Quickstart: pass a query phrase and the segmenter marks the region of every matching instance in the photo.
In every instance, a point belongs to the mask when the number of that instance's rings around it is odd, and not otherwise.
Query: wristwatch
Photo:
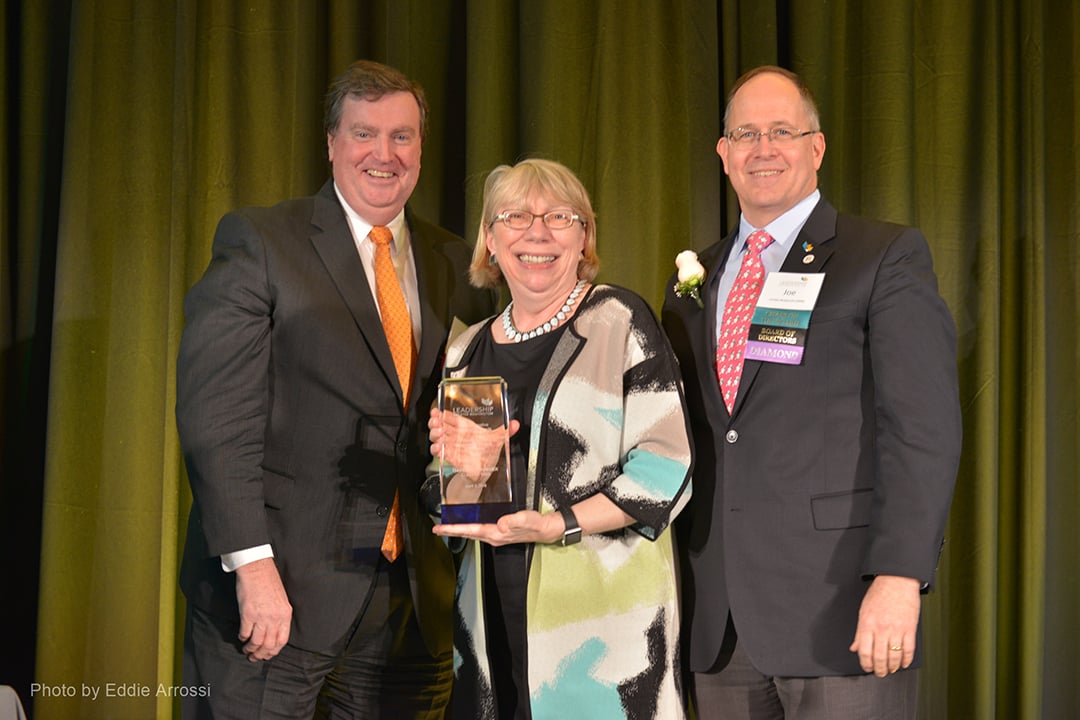
[[[571,508],[567,506],[560,509],[560,512],[563,516],[565,527],[562,538],[561,545],[565,547],[580,542],[582,535],[582,531]]]

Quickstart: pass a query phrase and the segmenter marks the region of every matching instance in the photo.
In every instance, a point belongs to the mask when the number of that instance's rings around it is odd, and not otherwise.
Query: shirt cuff
[[[233,552],[225,553],[220,556],[222,568],[225,572],[235,572],[239,567],[261,559],[274,557],[272,547],[268,544],[258,546]]]

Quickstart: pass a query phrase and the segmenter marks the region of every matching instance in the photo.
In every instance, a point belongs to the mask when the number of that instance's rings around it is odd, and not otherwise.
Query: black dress
[[[522,543],[495,547],[484,544],[482,548],[482,564],[485,623],[487,630],[487,646],[499,719],[528,720],[531,716],[528,692],[526,617],[526,601],[530,544]],[[519,431],[510,439],[512,502],[515,511],[527,507],[524,498],[530,433],[533,422],[542,420],[532,418],[533,403],[540,381],[559,339],[569,325],[563,325],[556,330],[519,343],[500,344],[495,342],[489,329],[483,332],[470,365],[470,375],[496,375],[505,378],[508,388],[509,417],[522,423]]]

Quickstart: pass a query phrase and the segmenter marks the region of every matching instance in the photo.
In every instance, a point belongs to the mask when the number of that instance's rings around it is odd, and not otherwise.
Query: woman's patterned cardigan
[[[690,498],[692,459],[690,435],[677,363],[653,312],[639,295],[618,287],[598,284],[587,294],[549,360],[536,395],[530,441],[525,507],[546,513],[601,492],[637,521],[628,529],[584,536],[578,545],[536,544],[531,551],[527,595],[528,671],[533,718],[606,717],[677,718],[684,716],[678,665],[679,615],[673,533],[664,531]],[[464,546],[455,606],[455,710],[469,717],[496,717],[486,649],[479,544],[471,541]],[[465,376],[479,333],[489,331],[494,318],[469,328],[449,345],[446,362],[448,376]]]

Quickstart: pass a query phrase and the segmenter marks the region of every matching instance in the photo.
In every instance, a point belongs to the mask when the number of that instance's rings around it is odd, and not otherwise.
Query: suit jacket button
[[[397,450],[400,454],[404,455],[408,453],[409,447],[407,441],[400,441],[397,446]]]
[[[733,444],[739,440],[739,434],[736,430],[732,429],[725,434],[725,439],[728,443]]]
[[[378,517],[383,518],[387,517],[389,513],[390,509],[388,506],[383,505],[379,505],[376,510]]]

